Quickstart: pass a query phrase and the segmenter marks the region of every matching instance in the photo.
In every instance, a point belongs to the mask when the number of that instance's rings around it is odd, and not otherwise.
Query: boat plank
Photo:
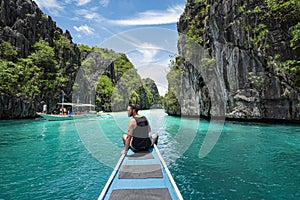
[[[105,199],[106,200],[110,199],[110,197],[115,190],[123,190],[128,189],[132,190],[145,189],[168,189],[171,199],[175,200],[176,199],[183,199],[177,187],[175,182],[172,177],[164,161],[163,160],[157,147],[154,144],[154,148],[150,152],[154,159],[141,159],[133,160],[129,157],[134,154],[130,149],[127,156],[121,157],[107,183],[98,199],[99,200]],[[160,165],[162,176],[161,178],[132,178],[120,179],[119,177],[121,172],[120,171],[121,167],[125,165],[131,165],[135,166],[140,165]],[[142,195],[140,198],[142,199]]]

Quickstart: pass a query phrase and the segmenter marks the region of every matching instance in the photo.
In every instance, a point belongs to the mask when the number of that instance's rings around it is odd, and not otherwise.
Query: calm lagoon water
[[[204,157],[199,157],[199,151],[209,128],[214,132],[214,126],[207,121],[195,119],[185,119],[168,116],[161,110],[153,110],[140,112],[148,117],[152,126],[152,132],[158,132],[160,136],[158,146],[165,159],[174,178],[185,199],[300,199],[300,126],[251,123],[226,122],[222,128],[222,132],[213,149]],[[128,117],[125,112],[120,113],[113,113],[111,118],[90,120],[51,122],[42,120],[24,120],[0,121],[0,199],[96,199],[100,193],[112,171],[112,168],[118,159],[122,147],[121,134],[127,130]]]

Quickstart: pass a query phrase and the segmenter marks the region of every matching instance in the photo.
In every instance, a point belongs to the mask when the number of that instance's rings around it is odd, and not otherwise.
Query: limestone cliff
[[[181,111],[181,115],[210,117],[218,116],[236,119],[251,119],[300,120],[300,60],[299,36],[295,35],[299,28],[300,4],[294,1],[288,1],[283,5],[273,5],[271,1],[256,0],[246,1],[188,0],[185,9],[178,24],[179,39],[178,44],[179,55],[173,67],[172,73],[178,74],[177,84],[169,77],[169,89],[173,91],[180,104],[176,112]],[[180,85],[179,89],[174,85]]]
[[[122,111],[126,110],[129,103],[138,103],[141,107],[141,109],[147,109],[159,106],[160,102],[160,98],[157,87],[154,81],[150,78],[142,79],[138,74],[136,70],[125,54],[115,52],[111,50],[96,47],[92,47],[87,53],[80,69],[73,87],[73,99],[77,99],[83,103],[89,103],[91,98],[93,104],[97,106],[96,110],[101,110],[109,112],[112,111]],[[90,96],[96,96],[94,103]]]
[[[35,2],[31,0],[0,0],[0,119],[9,119],[28,118],[35,117],[37,112],[42,111],[42,104],[46,103],[48,106],[48,112],[55,110],[56,103],[61,102],[62,93],[64,93],[64,98],[65,102],[78,101],[82,103],[95,103],[99,109],[107,111],[116,110],[126,110],[129,99],[133,102],[141,104],[141,108],[149,108],[154,104],[159,104],[158,98],[159,96],[155,83],[150,80],[146,80],[144,84],[125,54],[119,54],[111,50],[94,47],[91,48],[86,45],[78,45],[72,42],[72,37],[67,29],[64,33],[50,17],[45,14],[40,10]],[[112,99],[112,91],[118,86],[126,91]],[[90,102],[95,98],[97,102]],[[118,105],[113,107],[112,102]],[[123,82],[119,83],[122,78]],[[99,78],[101,75],[103,79]]]
[[[71,88],[75,78],[77,69],[80,64],[80,52],[76,44],[72,43],[72,38],[68,30],[64,33],[51,18],[42,12],[34,1],[30,0],[0,0],[0,43],[5,42],[9,42],[17,52],[17,56],[13,57],[12,62],[17,62],[17,59],[21,58],[25,58],[34,52],[34,44],[41,39],[45,41],[54,49],[55,57],[58,62],[59,70],[65,74],[69,79],[58,88],[51,90],[44,90],[41,94],[36,94],[31,99],[21,93],[16,95],[5,92],[0,93],[0,118],[18,118],[31,117],[35,116],[35,112],[41,110],[41,102],[44,101],[51,105],[57,102],[63,90],[67,96],[70,96]],[[41,76],[46,79],[50,70],[45,68],[41,67],[45,74]],[[59,43],[63,38],[69,46],[66,48]]]

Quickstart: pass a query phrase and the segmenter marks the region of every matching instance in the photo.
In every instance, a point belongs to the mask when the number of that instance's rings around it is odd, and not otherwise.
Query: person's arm
[[[125,141],[124,150],[120,152],[122,153],[120,154],[126,154],[129,148],[130,143],[132,136],[132,135],[134,128],[134,124],[135,120],[130,120],[128,124],[128,133]]]

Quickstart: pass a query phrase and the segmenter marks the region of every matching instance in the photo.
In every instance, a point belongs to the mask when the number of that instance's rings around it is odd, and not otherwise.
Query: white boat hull
[[[49,121],[60,121],[69,120],[86,119],[95,118],[100,117],[104,115],[109,115],[107,114],[94,114],[78,115],[56,115],[41,113],[36,113],[40,116]]]

